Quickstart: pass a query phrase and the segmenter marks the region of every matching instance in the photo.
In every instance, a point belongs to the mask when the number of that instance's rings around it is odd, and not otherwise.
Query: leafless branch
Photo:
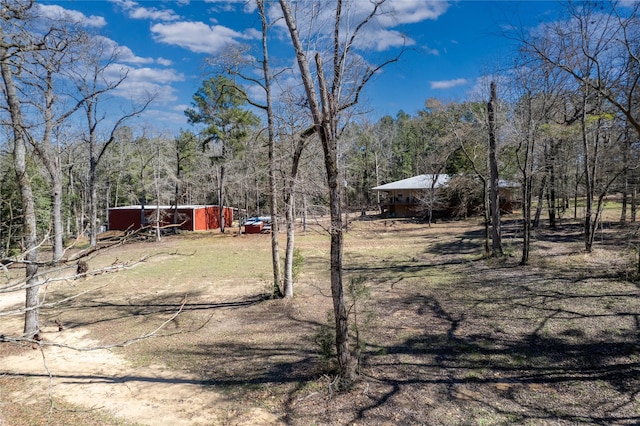
[[[0,342],[7,342],[19,344],[30,344],[40,348],[49,346],[50,347],[56,347],[68,349],[81,352],[85,352],[125,347],[142,340],[157,337],[165,337],[168,335],[159,335],[157,334],[182,313],[187,301],[187,298],[185,294],[179,309],[166,320],[153,330],[137,337],[125,340],[121,342],[105,345],[92,346],[88,347],[83,347],[54,342],[49,342],[42,340],[31,338],[16,338],[5,336],[0,336]]]

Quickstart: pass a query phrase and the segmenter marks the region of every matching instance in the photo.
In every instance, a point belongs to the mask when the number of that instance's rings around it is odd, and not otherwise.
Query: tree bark
[[[225,232],[225,228],[224,217],[225,219],[224,210],[224,188],[225,168],[224,163],[220,165],[219,180],[218,196],[219,200],[219,220],[220,232],[223,233]],[[224,158],[224,153],[223,156]]]
[[[14,147],[14,166],[22,203],[24,226],[24,239],[23,256],[26,267],[26,286],[24,336],[30,338],[36,335],[39,331],[39,284],[37,276],[38,268],[37,262],[38,258],[37,229],[34,198],[31,185],[31,178],[28,172],[26,158],[26,137],[20,102],[6,45],[0,45],[0,70],[3,79],[5,96],[11,119]],[[0,40],[4,40],[4,33],[0,26]]]
[[[520,265],[524,265],[528,264],[530,251],[532,222],[531,218],[532,202],[532,194],[534,175],[534,153],[535,143],[532,101],[530,91],[526,97],[525,125],[523,130],[524,136],[520,143],[516,152],[518,164],[522,175],[522,204],[523,226],[523,244]],[[524,147],[524,155],[521,160],[519,153]]]
[[[497,101],[496,89],[495,82],[491,82],[490,87],[490,100],[487,105],[489,129],[489,156],[490,178],[490,201],[491,217],[492,257],[499,257],[503,256],[501,240],[500,214],[499,197],[499,181],[497,157],[496,122],[495,112]]]
[[[556,202],[556,169],[555,164],[556,160],[557,142],[551,141],[550,140],[549,155],[547,159],[548,165],[548,170],[549,182],[547,191],[548,199],[548,205],[549,225],[551,229],[556,229],[557,225],[556,216],[557,209]]]
[[[542,178],[538,192],[536,210],[533,223],[533,228],[536,229],[539,227],[542,210],[543,209],[544,193],[546,185],[547,175],[545,174]]]
[[[36,144],[36,151],[41,159],[46,169],[49,176],[51,185],[50,192],[50,197],[51,201],[50,212],[53,236],[52,253],[52,259],[55,263],[62,258],[64,251],[64,233],[62,213],[62,173],[59,155],[52,146],[51,140],[54,122],[53,111],[55,97],[53,91],[52,72],[48,69],[44,94],[45,99],[43,111],[45,128],[42,140],[40,144]]]
[[[282,297],[283,293],[280,287],[282,277],[279,244],[279,224],[278,209],[277,186],[276,178],[277,166],[274,152],[276,141],[275,128],[273,116],[272,101],[271,78],[269,66],[269,58],[267,40],[267,36],[268,26],[264,0],[257,0],[258,7],[261,19],[262,33],[262,41],[263,59],[262,64],[264,79],[264,87],[266,98],[267,130],[268,130],[268,153],[269,169],[268,173],[271,221],[271,244],[273,279],[273,294],[277,297]],[[293,297],[293,289],[291,285],[290,294],[285,290],[285,297]],[[289,235],[286,240],[289,241]],[[288,236],[289,230],[286,231]]]
[[[593,238],[592,231],[592,223],[593,215],[592,211],[593,197],[593,184],[589,164],[591,160],[591,153],[589,147],[586,121],[587,115],[586,111],[587,103],[587,96],[586,92],[583,96],[583,105],[580,123],[581,123],[581,131],[583,150],[583,170],[585,182],[585,193],[586,199],[584,227],[584,235],[585,249],[588,254],[592,251]]]
[[[293,201],[293,196],[290,196],[285,203],[286,215],[287,238],[286,243],[285,263],[284,286],[284,297],[288,299],[292,298],[294,294],[293,262],[295,242],[295,221],[293,209],[294,204]]]
[[[295,146],[290,173],[288,177],[288,183],[285,188],[285,202],[287,233],[287,239],[285,259],[284,295],[286,299],[293,297],[293,262],[294,252],[295,232],[294,197],[300,161],[304,148],[308,139],[315,132],[315,127],[311,127],[298,138]]]
[[[344,379],[350,379],[354,377],[356,372],[350,355],[346,307],[344,299],[342,276],[343,235],[341,209],[341,194],[339,182],[339,172],[337,160],[336,105],[331,93],[324,79],[322,65],[319,55],[316,55],[316,67],[318,75],[318,88],[322,100],[321,104],[316,93],[316,86],[313,80],[305,50],[302,45],[296,23],[287,0],[280,0],[281,7],[292,41],[306,94],[316,131],[323,147],[326,173],[329,188],[330,232],[330,276],[335,324],[337,359],[340,377]],[[336,7],[336,28],[339,28],[341,6],[340,1]],[[335,55],[339,54],[336,50]]]

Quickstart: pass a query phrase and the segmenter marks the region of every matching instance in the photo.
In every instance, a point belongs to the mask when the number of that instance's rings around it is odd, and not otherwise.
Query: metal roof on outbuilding
[[[446,174],[423,174],[398,181],[392,182],[372,188],[373,190],[382,191],[405,190],[421,190],[441,187],[446,186],[450,179],[450,176]]]
[[[173,205],[159,205],[148,204],[143,206],[147,210],[162,209],[164,210],[173,209],[177,206]],[[190,204],[181,204],[177,205],[178,209],[194,209],[208,207],[212,205]],[[126,206],[110,207],[109,210],[115,210],[119,209],[123,210],[132,209],[142,209],[143,205],[128,205]]]

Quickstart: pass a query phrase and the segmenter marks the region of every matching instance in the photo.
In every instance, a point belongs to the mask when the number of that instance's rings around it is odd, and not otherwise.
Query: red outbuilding
[[[203,205],[185,205],[177,207],[178,217],[177,222],[180,230],[195,231],[217,229],[220,227],[219,220],[220,216],[219,211],[219,206]],[[117,207],[109,209],[109,222],[108,226],[110,230],[135,230],[141,228],[143,211],[140,205]],[[159,209],[160,221],[160,226],[166,226],[174,224],[174,216],[175,206],[163,206],[145,205],[144,210],[145,224],[155,224]],[[233,210],[228,207],[224,207],[224,217],[225,227],[231,227],[233,218]]]

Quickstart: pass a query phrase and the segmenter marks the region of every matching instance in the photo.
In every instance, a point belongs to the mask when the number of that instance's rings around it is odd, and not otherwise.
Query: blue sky
[[[374,119],[386,114],[394,116],[400,110],[413,114],[423,107],[427,98],[460,101],[478,96],[478,86],[482,76],[489,74],[505,64],[515,48],[513,41],[503,36],[503,31],[514,24],[533,27],[544,21],[556,19],[562,3],[549,1],[473,1],[387,0],[393,10],[393,19],[381,20],[364,39],[360,51],[370,60],[388,57],[398,50],[401,33],[406,36],[407,49],[399,61],[386,67],[367,86],[362,101]],[[160,130],[166,129],[175,132],[181,128],[189,128],[183,112],[190,105],[192,96],[204,79],[203,64],[206,58],[220,54],[228,44],[259,43],[260,22],[251,1],[239,0],[55,0],[40,1],[41,12],[47,15],[70,14],[88,29],[112,43],[119,51],[118,65],[128,69],[128,78],[116,94],[124,98],[141,95],[145,91],[157,93],[156,99],[143,118]],[[275,37],[271,55],[284,55],[283,37]],[[368,0],[355,0],[356,4],[365,5]],[[281,62],[294,60],[280,57]]]

